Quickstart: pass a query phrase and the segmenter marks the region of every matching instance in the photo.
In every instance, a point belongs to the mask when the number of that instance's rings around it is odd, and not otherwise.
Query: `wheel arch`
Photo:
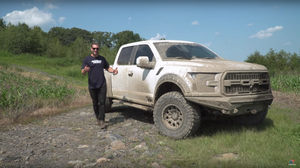
[[[180,77],[174,74],[169,74],[162,76],[158,81],[155,90],[155,102],[164,94],[168,92],[175,91],[179,92],[184,95],[191,93],[191,90],[187,83]]]
[[[106,82],[105,80],[107,88],[107,92],[106,95],[107,93],[106,97],[113,97],[112,89],[111,74],[106,71],[104,71],[105,78]]]

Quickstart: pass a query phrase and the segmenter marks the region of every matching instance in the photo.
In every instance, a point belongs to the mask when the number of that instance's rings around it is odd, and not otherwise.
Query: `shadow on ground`
[[[128,106],[123,105],[121,106],[112,107],[111,111],[107,113],[113,113],[118,112],[120,115],[116,117],[112,118],[111,118],[109,122],[116,123],[122,122],[126,119],[131,119],[146,123],[153,124],[154,124],[153,119],[153,114],[151,111],[147,111],[143,110]]]

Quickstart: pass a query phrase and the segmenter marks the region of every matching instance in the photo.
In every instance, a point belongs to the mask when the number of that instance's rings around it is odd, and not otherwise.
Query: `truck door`
[[[154,69],[149,69],[137,67],[136,62],[137,58],[140,56],[146,56],[148,57],[150,62],[155,62],[155,57],[151,49],[148,45],[144,44],[146,45],[141,45],[137,46],[137,48],[132,61],[133,61],[132,65],[128,66],[127,68],[128,75],[127,86],[130,92],[131,92],[128,96],[129,101],[132,101],[138,103],[151,105],[154,103],[154,99],[155,79],[156,75]]]
[[[134,46],[129,46],[131,47],[125,47],[120,51],[119,56],[117,61],[116,66],[118,69],[118,75],[113,75],[112,78],[112,89],[115,97],[122,100],[128,101],[128,94],[129,96],[128,87],[128,76],[130,75],[127,70],[131,65],[130,65],[132,61],[131,61],[133,56],[134,57],[133,53],[134,49]]]

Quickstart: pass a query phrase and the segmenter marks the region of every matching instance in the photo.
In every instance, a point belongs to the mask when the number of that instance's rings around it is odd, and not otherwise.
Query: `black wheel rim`
[[[179,108],[175,105],[167,105],[163,110],[162,117],[163,123],[168,129],[175,130],[179,129],[182,126],[183,122],[183,115]]]

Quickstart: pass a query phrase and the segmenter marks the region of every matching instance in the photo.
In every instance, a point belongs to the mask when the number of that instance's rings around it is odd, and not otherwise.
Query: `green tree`
[[[113,35],[113,42],[116,48],[117,49],[118,49],[123,45],[125,44],[134,42],[139,41],[146,40],[142,38],[141,38],[139,34],[133,33],[133,31],[126,30],[124,31],[123,31]]]
[[[9,23],[7,27],[6,36],[5,47],[8,51],[12,53],[17,54],[25,53],[29,45],[27,39],[28,41],[29,26],[24,23],[20,23],[17,25],[16,26]]]
[[[99,44],[101,46],[106,46],[108,48],[112,48],[113,46],[113,33],[109,32],[94,31],[92,34],[93,38],[93,42],[95,42]]]
[[[255,53],[250,55],[245,61],[247,62],[260,64],[266,66],[268,69],[271,75],[273,75],[276,73],[287,73],[291,71],[295,72],[300,70],[300,58],[296,53],[292,54],[283,50],[276,52],[271,48],[267,54],[266,55],[262,55],[257,51],[255,51]]]
[[[29,29],[29,31],[28,36],[26,42],[27,40],[28,45],[25,51],[26,52],[36,54],[42,53],[43,52],[43,48],[42,39],[44,38],[43,33],[43,32],[40,27],[36,26],[33,26],[35,27]]]
[[[58,57],[59,57],[62,55],[60,54],[62,49],[61,49],[62,47],[58,38],[54,37],[52,39],[51,37],[48,41],[47,46],[46,44],[47,49],[46,51],[46,55],[51,58]]]
[[[78,60],[78,61],[82,61],[87,55],[91,54],[90,47],[90,45],[86,44],[86,40],[84,38],[80,37],[78,37],[70,47],[69,50],[69,54],[68,52],[69,57],[71,57]]]
[[[100,55],[104,56],[109,64],[113,64],[118,51],[117,49],[113,48],[111,48],[111,49],[104,45],[105,46],[101,46],[99,52]]]
[[[66,35],[67,30],[65,28],[61,27],[52,27],[48,32],[48,40],[49,40],[53,38],[57,38],[62,44]]]
[[[0,20],[0,31],[6,28],[6,23],[1,17]]]
[[[4,32],[3,38],[5,42],[4,43],[4,49],[8,50],[10,52],[15,54],[28,53],[39,54],[43,52],[44,51],[42,41],[43,38],[45,38],[45,34],[41,29],[41,28],[37,26],[30,28],[27,24],[23,23],[19,23],[18,25],[13,25],[9,23]]]
[[[82,37],[85,41],[88,45],[89,44],[91,43],[93,39],[93,35],[89,31],[77,28],[74,27],[70,29],[66,29],[61,27],[53,27],[49,30],[48,35],[49,38],[57,37],[61,43],[62,45],[69,46],[79,37]]]
[[[300,56],[298,56],[295,52],[290,58],[288,64],[288,68],[289,66],[291,70],[294,71],[298,70],[299,72],[300,68]]]
[[[264,56],[259,53],[261,52],[255,51],[255,53],[250,55],[250,57],[249,55],[245,61],[246,62],[260,64],[266,66],[265,59],[265,57]]]
[[[5,33],[6,29],[6,23],[5,22],[1,17],[0,22],[0,50],[5,49],[5,45],[4,47],[5,43],[6,35],[5,36],[6,31]]]

